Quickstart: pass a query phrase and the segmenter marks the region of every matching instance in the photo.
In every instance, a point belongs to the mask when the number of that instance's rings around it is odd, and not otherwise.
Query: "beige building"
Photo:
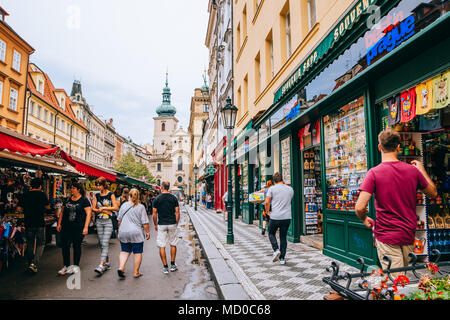
[[[199,146],[202,136],[202,132],[209,115],[209,105],[210,107],[209,90],[205,80],[205,85],[201,88],[195,88],[194,95],[191,99],[190,116],[188,131],[190,138],[190,163],[192,164],[189,168],[189,176],[191,183],[189,186],[189,194],[193,196],[195,179],[193,171],[193,167],[199,164],[202,154]]]
[[[314,47],[329,31],[332,26],[354,1],[348,0],[235,0],[233,12],[234,50],[234,104],[239,108],[236,124],[235,135],[246,126],[258,112],[268,109],[274,102],[274,94],[310,53]]]
[[[24,134],[47,143],[59,146],[67,153],[82,159],[85,159],[87,133],[89,131],[82,121],[77,119],[72,108],[71,100],[64,89],[56,89],[48,75],[45,73],[34,64],[30,64],[28,72],[26,109],[26,124],[24,128]]]

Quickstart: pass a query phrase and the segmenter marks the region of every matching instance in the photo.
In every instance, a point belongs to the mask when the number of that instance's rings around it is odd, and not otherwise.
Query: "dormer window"
[[[60,100],[60,106],[64,111],[65,109],[65,100],[66,99],[62,98]]]
[[[37,91],[43,95],[44,95],[44,82],[41,80],[38,81]]]

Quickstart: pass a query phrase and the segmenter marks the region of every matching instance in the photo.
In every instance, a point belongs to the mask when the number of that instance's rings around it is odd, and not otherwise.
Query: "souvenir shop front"
[[[402,159],[406,161],[417,158],[423,161],[437,183],[440,196],[434,203],[418,195],[418,212],[419,216],[417,238],[425,248],[421,255],[426,256],[432,248],[447,250],[449,232],[445,228],[448,192],[448,103],[444,98],[448,91],[448,78],[450,41],[447,31],[450,27],[450,1],[401,0],[397,1],[367,1],[379,7],[381,19],[377,25],[368,24],[369,15],[365,13],[365,1],[359,1],[339,19],[329,33],[285,82],[275,94],[274,103],[254,125],[258,132],[258,150],[270,149],[271,167],[282,172],[286,182],[290,182],[295,191],[293,202],[293,217],[288,236],[289,241],[298,242],[302,235],[323,233],[323,254],[356,266],[356,258],[363,257],[367,265],[376,265],[378,260],[373,243],[372,231],[364,226],[355,215],[354,210],[359,188],[368,170],[381,162],[377,139],[379,132],[388,125],[389,108],[401,105],[403,95],[405,119],[390,123],[393,128],[402,132],[403,139]],[[376,217],[373,200],[369,206],[369,216]],[[424,111],[420,109],[426,99],[431,99]]]
[[[225,157],[226,157],[224,150],[225,150],[227,143],[227,138],[223,136],[223,138],[211,155],[213,159],[215,171],[214,176],[214,209],[218,212],[225,212],[226,210],[222,198],[225,193],[227,189],[228,174]]]

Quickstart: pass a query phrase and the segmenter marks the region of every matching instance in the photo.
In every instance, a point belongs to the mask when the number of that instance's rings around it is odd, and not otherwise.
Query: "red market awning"
[[[11,153],[19,153],[23,155],[31,154],[34,157],[38,155],[41,156],[48,156],[63,160],[67,162],[79,172],[96,177],[104,176],[107,180],[115,182],[117,177],[113,174],[105,171],[83,162],[74,159],[58,147],[52,147],[39,141],[33,142],[32,139],[14,132],[0,132],[0,151],[7,150]]]
[[[0,150],[2,151],[6,149],[11,153],[15,153],[17,152],[23,155],[31,154],[33,157],[37,155],[44,156],[51,156],[57,153],[59,148],[57,147],[52,148],[41,146],[7,134],[0,132]]]

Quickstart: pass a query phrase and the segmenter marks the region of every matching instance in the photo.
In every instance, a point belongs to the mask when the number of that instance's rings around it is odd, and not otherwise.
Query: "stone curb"
[[[207,262],[208,262],[213,279],[217,287],[219,297],[224,300],[251,300],[250,296],[248,295],[232,270],[209,236],[202,223],[193,215],[191,213],[192,208],[185,206],[184,210],[189,216],[193,225],[193,227],[199,239],[200,244],[205,254]]]

